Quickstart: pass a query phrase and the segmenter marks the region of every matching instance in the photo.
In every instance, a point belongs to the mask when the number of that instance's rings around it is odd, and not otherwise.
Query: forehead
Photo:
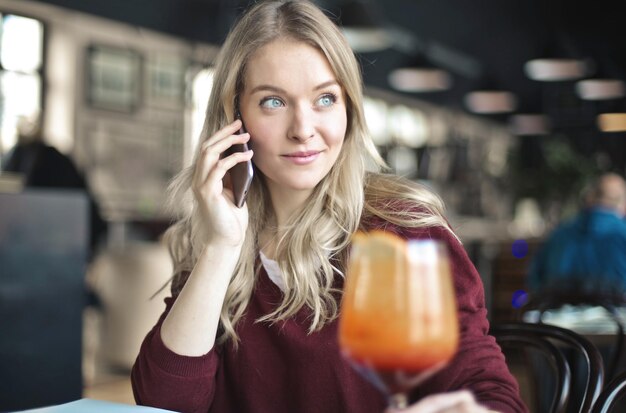
[[[325,55],[317,48],[305,42],[289,39],[277,39],[263,46],[253,53],[248,61],[244,76],[246,89],[263,84],[290,86],[316,84],[332,80],[338,81]]]

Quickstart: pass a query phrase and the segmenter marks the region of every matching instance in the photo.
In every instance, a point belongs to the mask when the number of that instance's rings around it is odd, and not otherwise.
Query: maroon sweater
[[[304,309],[292,319],[274,324],[254,323],[257,318],[273,310],[281,299],[281,292],[262,269],[245,316],[236,326],[241,342],[237,351],[229,344],[214,348],[204,356],[192,357],[178,355],[166,348],[160,337],[160,327],[175,298],[165,298],[166,309],[156,325],[145,339],[131,374],[133,390],[137,403],[181,412],[260,413],[322,413],[356,412],[361,413],[382,413],[386,406],[385,397],[371,384],[358,375],[341,356],[337,340],[337,321],[331,322],[319,332],[307,334],[309,310]],[[504,413],[527,412],[519,396],[517,384],[507,369],[502,353],[492,337],[487,334],[488,329],[482,284],[478,274],[460,243],[444,229],[403,229],[385,224],[386,229],[411,238],[430,238],[442,240],[449,246],[460,318],[461,338],[459,352],[449,365],[417,389],[415,395],[417,399],[430,394],[469,388],[479,401],[491,409]]]

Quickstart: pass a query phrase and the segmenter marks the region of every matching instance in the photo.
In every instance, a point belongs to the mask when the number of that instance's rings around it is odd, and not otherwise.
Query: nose
[[[312,138],[315,134],[315,116],[311,109],[306,107],[303,105],[298,105],[293,109],[292,118],[289,126],[288,133],[288,138],[296,141],[305,142]]]

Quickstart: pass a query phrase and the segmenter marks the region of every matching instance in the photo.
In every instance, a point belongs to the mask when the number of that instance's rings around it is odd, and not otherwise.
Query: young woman
[[[316,6],[304,1],[265,1],[253,6],[231,31],[218,57],[213,91],[208,106],[204,137],[193,165],[173,182],[172,200],[182,217],[167,233],[176,273],[163,315],[146,338],[132,372],[133,389],[138,403],[184,412],[377,412],[384,412],[387,398],[351,368],[341,355],[337,344],[337,319],[346,258],[352,233],[360,229],[384,228],[408,238],[435,238],[447,243],[451,255],[461,328],[461,344],[457,355],[449,365],[416,390],[413,412],[484,412],[487,408],[506,413],[525,412],[515,383],[493,338],[487,335],[488,326],[480,278],[442,214],[443,205],[435,195],[420,186],[394,176],[365,171],[384,167],[367,132],[362,105],[362,82],[357,61],[339,30]],[[235,207],[228,169],[251,158],[254,162],[255,176],[245,206]],[[253,150],[221,157],[230,146],[249,141]],[[241,117],[249,133],[237,134],[242,125]]]

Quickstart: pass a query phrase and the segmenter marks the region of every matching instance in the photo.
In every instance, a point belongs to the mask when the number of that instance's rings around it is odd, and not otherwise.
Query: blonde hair
[[[379,173],[385,166],[368,133],[362,106],[362,78],[355,56],[338,28],[318,7],[307,1],[262,1],[251,8],[232,29],[217,59],[213,90],[208,105],[203,137],[210,136],[233,120],[237,96],[243,90],[246,64],[255,51],[278,38],[288,38],[312,45],[324,54],[345,94],[348,123],[343,147],[335,164],[314,190],[309,199],[281,230],[275,256],[283,275],[286,289],[282,301],[273,312],[262,317],[259,321],[275,322],[294,316],[303,306],[311,310],[309,332],[318,330],[336,317],[338,312],[337,291],[332,287],[336,273],[341,273],[351,235],[359,229],[363,218],[374,216],[405,227],[433,226],[448,227],[443,215],[443,205],[437,196],[419,185],[398,177]],[[236,345],[238,338],[234,325],[244,314],[253,291],[257,273],[258,235],[274,217],[271,203],[261,172],[255,169],[255,178],[248,194],[249,223],[242,252],[229,285],[220,317],[220,343],[232,339]],[[202,226],[196,213],[196,202],[190,193],[193,165],[177,175],[170,186],[170,204],[180,218],[165,234],[174,263],[173,295],[177,294],[184,284],[185,276],[195,265],[200,248],[197,239]],[[378,172],[366,172],[367,165]]]

